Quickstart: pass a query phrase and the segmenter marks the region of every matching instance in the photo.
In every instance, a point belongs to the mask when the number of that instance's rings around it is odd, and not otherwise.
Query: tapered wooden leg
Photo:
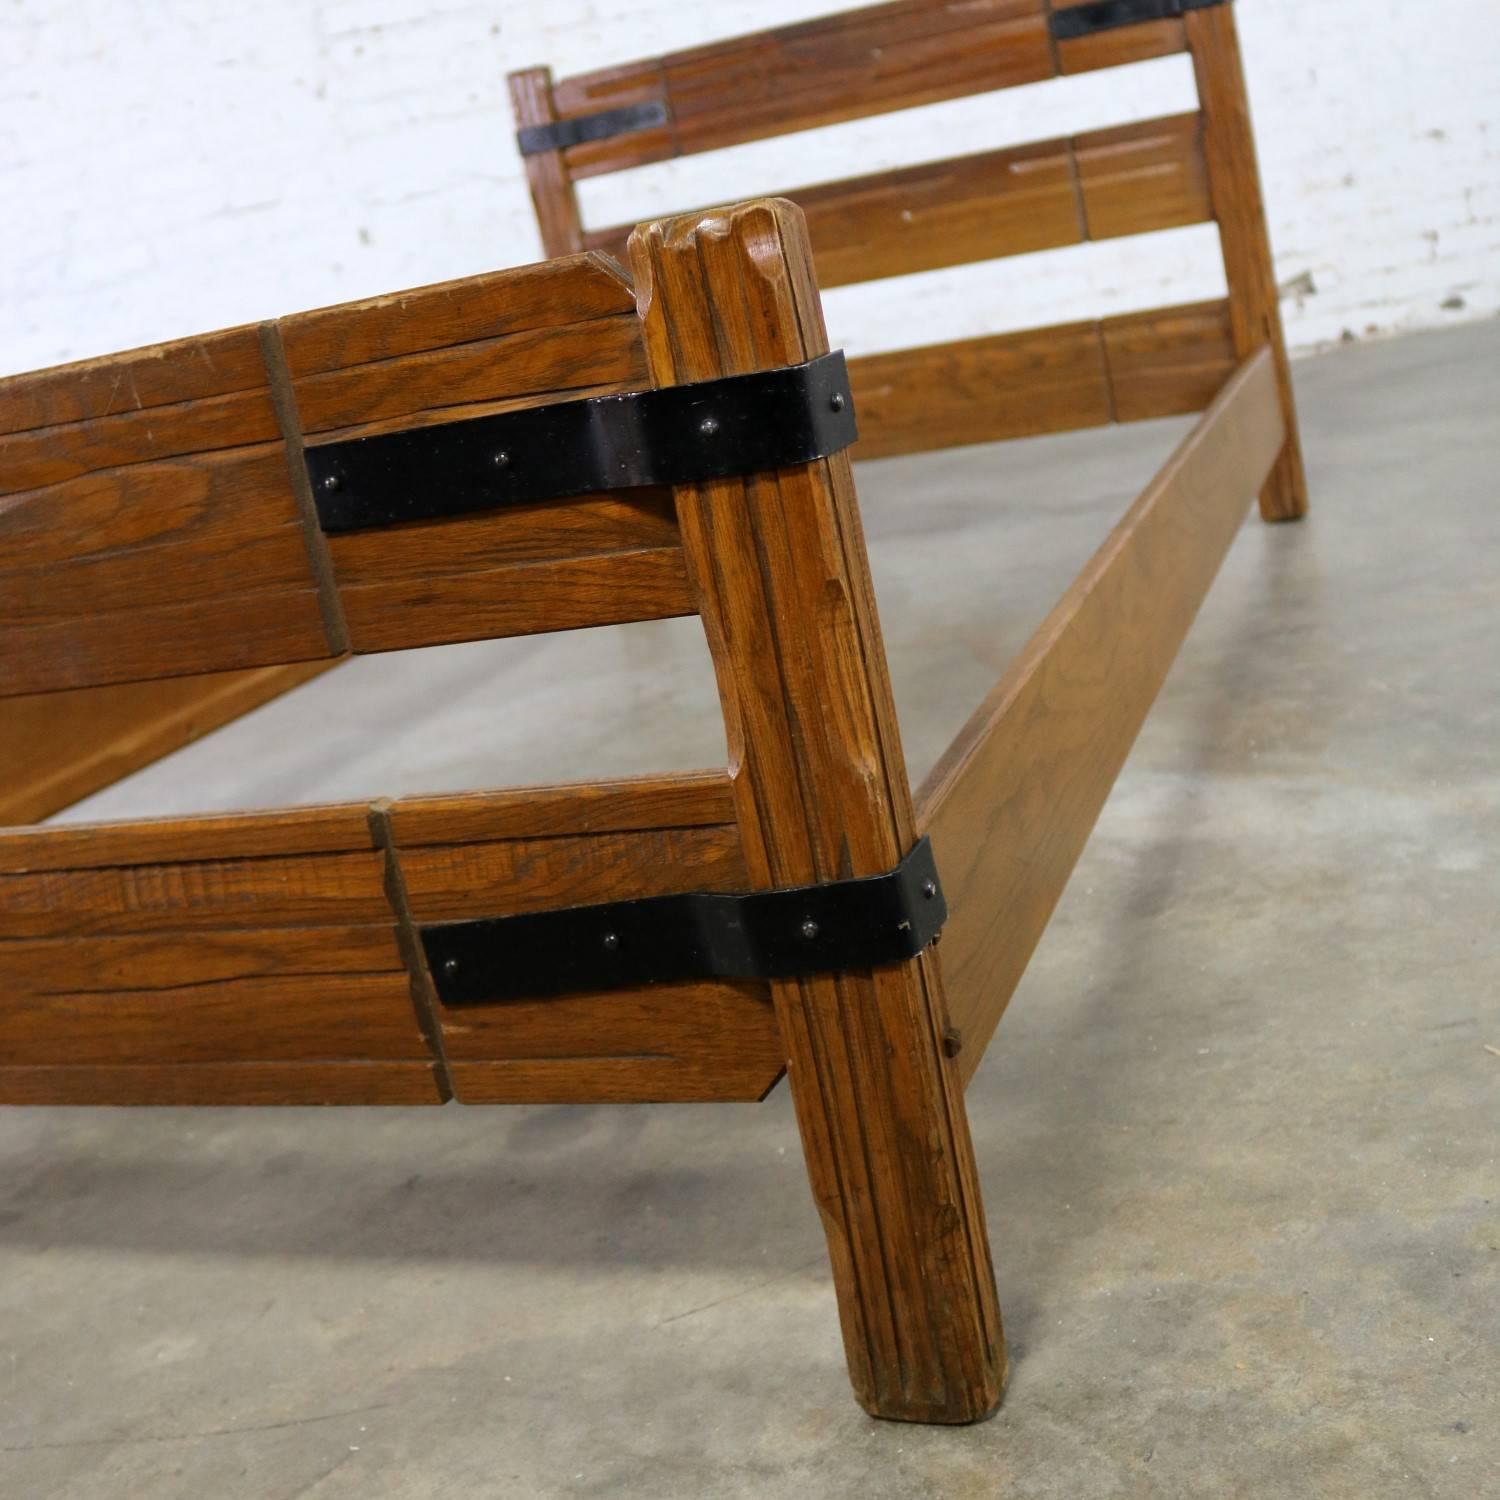
[[[914,963],[777,984],[774,993],[811,1183],[829,1243],[851,1377],[858,1398],[874,1415],[915,1421],[968,1422],[988,1415],[1000,1400],[1005,1370],[1003,1339],[961,1085],[942,1044],[945,1007],[935,954]],[[682,488],[677,497],[684,544],[714,660],[726,719],[737,813],[750,878],[764,887],[877,873],[893,866],[914,841],[913,817],[849,466],[840,456],[770,474]],[[798,362],[828,348],[801,214],[791,203],[772,201],[647,226],[632,236],[631,253],[653,381],[673,384]]]
[[[1306,481],[1240,50],[1232,7],[1226,4],[1190,11],[1185,18],[1205,127],[1205,153],[1225,264],[1234,340],[1241,361],[1268,344],[1272,347],[1287,436],[1285,444],[1260,495],[1261,516],[1268,521],[1301,518],[1308,508]]]

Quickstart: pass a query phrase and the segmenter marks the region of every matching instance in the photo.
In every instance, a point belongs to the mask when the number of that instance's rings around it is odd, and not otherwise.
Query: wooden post
[[[1213,203],[1221,238],[1236,351],[1241,362],[1266,344],[1272,348],[1286,431],[1286,442],[1260,495],[1260,512],[1266,521],[1301,518],[1308,508],[1307,488],[1239,44],[1231,5],[1226,3],[1187,12],[1185,20],[1205,126],[1205,152]]]
[[[551,259],[583,250],[581,219],[574,186],[560,149],[527,155],[523,158],[545,255]],[[534,67],[507,75],[516,127],[553,123],[557,119],[552,100],[552,75],[549,67]]]
[[[989,1415],[1001,1397],[1006,1358],[959,1074],[942,1045],[946,1014],[936,954],[918,962],[773,985],[811,1186],[827,1233],[852,1383],[861,1402],[874,1415],[915,1421],[968,1422]],[[751,881],[764,888],[875,873],[892,867],[914,842],[914,821],[849,464],[842,455],[778,472],[685,487],[676,493],[684,547],[717,673],[727,730],[736,813]],[[644,226],[631,237],[630,250],[652,381],[680,383],[803,361],[828,349],[802,214],[789,201],[772,200]]]

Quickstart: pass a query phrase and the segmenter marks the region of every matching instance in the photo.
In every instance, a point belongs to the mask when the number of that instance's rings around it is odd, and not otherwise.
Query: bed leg
[[[1191,11],[1184,17],[1205,125],[1205,153],[1224,259],[1236,353],[1242,361],[1267,344],[1272,348],[1286,431],[1285,443],[1260,494],[1260,512],[1265,521],[1296,519],[1307,513],[1308,496],[1293,395],[1240,50],[1232,7],[1223,4]]]
[[[961,1083],[943,1042],[946,1011],[936,954],[915,962],[778,983],[773,988],[811,1186],[827,1235],[851,1379],[858,1399],[874,1416],[961,1424],[989,1415],[1001,1397],[1006,1358]],[[713,656],[726,723],[737,816],[750,880],[761,888],[875,873],[892,867],[915,841],[914,821],[848,462],[840,455],[776,472],[677,489],[684,550]],[[657,385],[697,380],[802,361],[827,349],[802,216],[789,202],[771,201],[645,226],[631,238],[631,256],[652,379]]]

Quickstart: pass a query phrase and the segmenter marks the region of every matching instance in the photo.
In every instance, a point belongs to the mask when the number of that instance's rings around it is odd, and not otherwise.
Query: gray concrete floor
[[[1301,527],[1246,523],[969,1096],[1014,1371],[1002,1413],[969,1430],[871,1423],[847,1396],[828,1272],[784,1088],[762,1107],[363,1111],[11,1111],[0,1114],[0,1497],[740,1497],[1491,1496],[1500,1494],[1500,1054],[1496,917],[1500,899],[1500,494],[1500,324],[1342,350],[1297,368],[1315,511]],[[76,815],[116,816],[719,763],[723,752],[706,659],[691,622],[360,662],[94,800]],[[919,776],[1184,427],[1171,423],[863,466],[859,475],[909,755]]]

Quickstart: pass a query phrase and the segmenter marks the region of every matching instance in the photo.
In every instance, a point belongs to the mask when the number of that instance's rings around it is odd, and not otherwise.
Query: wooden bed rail
[[[0,1104],[285,1104],[470,1103],[760,1099],[784,1068],[780,1037],[763,983],[714,981],[451,1011],[438,1002],[413,925],[678,891],[742,889],[747,880],[727,777],[711,773],[207,817],[0,831]]]
[[[1142,723],[1256,490],[1274,462],[1285,438],[1271,352],[1263,349],[1238,371],[1167,464],[1127,512],[930,774],[917,796],[918,826],[932,838],[952,912],[941,949],[952,1023],[961,1034],[960,1071],[971,1078],[1058,900]]]

